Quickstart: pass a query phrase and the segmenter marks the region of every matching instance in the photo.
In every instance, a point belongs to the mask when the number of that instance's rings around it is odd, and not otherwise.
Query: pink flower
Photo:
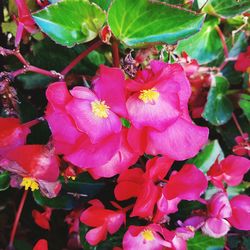
[[[97,179],[102,177],[109,178],[121,173],[137,162],[139,155],[133,151],[127,141],[127,129],[123,129],[122,132],[121,140],[121,144],[119,150],[114,155],[106,164],[99,166],[95,168],[88,169],[88,171],[92,176],[93,178]]]
[[[144,173],[141,169],[137,168],[129,169],[123,172],[119,177],[117,181],[118,183],[115,189],[115,195],[117,200],[125,200],[133,197],[137,197],[131,216],[149,217],[153,216],[153,213],[156,203],[159,210],[166,215],[167,214],[175,212],[178,210],[177,205],[182,199],[191,200],[197,200],[207,187],[207,181],[203,173],[194,166],[192,165],[186,165],[178,172],[172,175],[167,183],[164,179],[170,168],[173,162],[174,161],[166,157],[156,157],[148,161],[146,167],[146,172]]]
[[[113,69],[103,66],[100,73],[104,72],[102,77],[96,79],[96,91],[100,98],[106,97],[107,104],[104,103],[102,98],[101,102],[92,91],[83,87],[75,87],[70,93],[67,89],[65,82],[57,82],[50,85],[47,90],[46,94],[49,104],[46,113],[46,118],[49,124],[51,130],[56,151],[59,154],[63,154],[65,159],[75,165],[82,168],[90,168],[100,166],[106,164],[114,155],[118,150],[120,146],[121,134],[121,123],[119,118],[116,114],[109,110],[108,105],[112,106],[115,111],[125,114],[126,111],[122,105],[116,105],[123,98],[122,94],[118,94],[123,90],[120,86],[122,79],[117,80],[117,92],[118,97],[110,101],[105,92],[101,92],[102,86],[99,81],[110,80],[107,85],[106,91],[108,91],[108,85],[114,82],[113,77],[117,76],[124,77],[119,69]],[[97,113],[102,117],[98,117]]]
[[[250,230],[250,197],[246,195],[237,195],[230,200],[230,204],[232,209],[232,214],[230,218],[228,218],[228,220],[232,226],[240,230]]]
[[[239,54],[238,58],[235,64],[235,68],[237,71],[246,72],[250,71],[250,46],[248,46],[247,49],[247,51]]]
[[[0,166],[4,169],[12,173],[20,175],[22,179],[20,186],[25,188],[25,190],[31,189],[33,191],[40,189],[42,194],[50,198],[55,197],[58,193],[60,191],[61,185],[57,180],[59,175],[59,158],[54,154],[53,150],[43,145],[24,145],[16,148],[10,151],[5,154],[4,158],[0,158]]]
[[[169,64],[159,61],[152,61],[149,69],[139,71],[137,77],[133,80],[127,80],[127,87],[131,94],[127,101],[127,107],[132,126],[129,132],[129,142],[134,150],[142,154],[144,152],[154,155],[161,154],[166,155],[172,159],[183,160],[192,157],[197,154],[201,147],[206,143],[208,136],[208,129],[194,125],[188,114],[188,102],[191,92],[190,85],[180,64]],[[139,140],[145,143],[138,144]]]
[[[26,3],[25,0],[15,0],[18,10],[18,16],[17,21],[16,19],[18,25],[17,30],[15,42],[15,46],[17,47],[26,31],[27,32],[31,34],[37,33],[38,29],[33,19]]]
[[[178,237],[175,233],[168,230],[156,224],[151,224],[147,226],[130,226],[124,236],[123,241],[123,249],[126,250],[142,249],[147,250],[161,250],[165,249],[182,250],[186,250],[186,243],[183,239]]]
[[[229,155],[224,159],[220,162],[216,161],[212,167],[211,167],[207,173],[210,178],[211,178],[211,182],[217,187],[222,188],[224,188],[223,182],[230,186],[235,186],[239,185],[242,181],[244,176],[248,171],[250,168],[250,161],[247,159],[243,157],[231,155]]]
[[[20,124],[19,120],[15,118],[0,118],[0,155],[4,155],[6,152],[19,146],[25,144],[27,135],[31,132],[29,128],[31,124]]]
[[[80,217],[80,221],[88,226],[93,227],[95,228],[90,230],[89,230],[86,235],[86,239],[89,244],[92,245],[96,245],[101,241],[105,240],[107,236],[107,233],[113,234],[118,231],[122,224],[124,224],[126,219],[126,212],[122,210],[123,209],[116,204],[117,203],[113,203],[111,204],[119,209],[116,211],[105,209],[103,205],[100,201],[96,199],[89,202],[92,206],[87,209],[82,213]]]

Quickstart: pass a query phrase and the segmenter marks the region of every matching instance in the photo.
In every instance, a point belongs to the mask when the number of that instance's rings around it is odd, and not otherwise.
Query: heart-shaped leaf
[[[210,62],[214,60],[218,57],[220,53],[223,49],[221,41],[217,31],[216,31],[215,27],[219,24],[219,20],[216,18],[209,18],[209,20],[206,20],[200,32],[189,38],[185,40],[179,42],[179,44],[177,48],[177,53],[181,53],[183,51],[187,52],[188,54],[191,58],[195,58],[200,64],[204,64]]]
[[[126,46],[133,47],[142,47],[149,43],[162,43],[175,44],[178,40],[186,38],[194,34],[200,30],[204,20],[204,15],[199,14],[163,3],[155,1],[139,0],[140,1],[128,0],[114,0],[109,10],[108,17],[108,22],[111,29],[116,38],[122,41]]]
[[[218,126],[226,123],[231,117],[233,111],[233,107],[231,102],[229,98],[225,95],[229,87],[229,83],[228,83],[227,79],[221,76],[217,76],[213,79],[212,86],[209,91],[207,102],[204,109],[203,117],[212,124],[216,126]]]
[[[98,32],[102,26],[105,21],[105,14],[101,8],[95,4],[91,3],[87,0],[64,0],[51,5],[50,5],[42,10],[37,12],[32,15],[35,21],[44,33],[45,33],[53,40],[57,43],[71,47],[76,44],[81,43],[87,42],[93,40],[97,36]]]
[[[249,10],[250,8],[250,1],[248,0],[238,0],[240,1],[234,0],[210,0],[206,6],[204,7],[203,11],[208,13],[210,14],[217,15],[221,17],[226,17],[224,18],[232,17],[245,12]]]

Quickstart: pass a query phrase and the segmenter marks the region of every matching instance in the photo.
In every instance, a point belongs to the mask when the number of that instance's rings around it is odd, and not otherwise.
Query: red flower
[[[249,74],[250,70],[250,46],[248,46],[247,49],[247,51],[239,54],[238,58],[235,64],[235,69],[238,71],[244,72],[248,72]]]
[[[16,148],[10,151],[5,154],[5,158],[0,159],[0,166],[4,169],[11,172],[19,175],[23,177],[22,181],[20,185],[24,187],[27,191],[29,188],[33,191],[40,189],[42,193],[46,196],[50,198],[55,197],[58,193],[60,191],[61,185],[57,180],[59,175],[59,159],[54,153],[53,149],[49,149],[49,148],[43,145],[24,145]]]
[[[6,152],[19,146],[25,144],[27,135],[31,132],[29,128],[32,124],[26,123],[28,124],[20,124],[19,120],[15,118],[0,118],[0,155],[4,155]]]
[[[52,209],[48,207],[45,207],[45,211],[42,213],[37,210],[33,210],[32,212],[32,216],[34,219],[36,224],[42,228],[48,230],[50,230],[50,225],[49,223],[52,212]]]
[[[40,239],[36,244],[33,249],[34,250],[48,250],[48,244],[47,240],[43,239]]]
[[[220,162],[216,161],[212,167],[211,167],[207,173],[207,174],[211,179],[211,181],[215,186],[223,189],[224,187],[223,182],[227,183],[227,185],[231,186],[235,186],[239,185],[242,181],[245,174],[247,173],[250,168],[250,160],[247,159],[243,157],[231,155],[229,155],[224,159]]]
[[[235,139],[235,140],[237,144],[237,145],[232,148],[234,149],[232,149],[235,154],[238,155],[242,156],[247,155],[250,157],[250,144],[249,137],[247,133],[244,133],[243,136],[237,136]]]
[[[126,219],[125,211],[121,210],[123,209],[116,204],[115,203],[111,203],[119,209],[119,210],[115,211],[107,209],[105,209],[103,205],[100,201],[96,199],[89,202],[92,206],[87,209],[81,214],[80,221],[85,224],[91,227],[95,227],[95,228],[88,231],[86,235],[86,239],[89,244],[92,245],[96,245],[101,241],[105,240],[107,236],[107,233],[113,234],[118,231],[122,224],[124,224]]]

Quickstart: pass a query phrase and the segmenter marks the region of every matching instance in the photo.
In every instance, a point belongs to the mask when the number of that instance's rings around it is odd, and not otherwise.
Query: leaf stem
[[[244,134],[238,121],[234,113],[232,113],[232,117],[234,122],[242,137],[244,137]]]
[[[73,68],[83,59],[91,52],[94,50],[95,50],[103,44],[104,43],[100,40],[98,40],[89,47],[79,55],[66,67],[62,70],[61,74],[64,75],[65,75]]]
[[[120,65],[119,47],[119,41],[113,37],[112,40],[112,49],[113,65],[115,67],[119,67]]]
[[[8,247],[9,249],[13,248],[14,241],[15,237],[18,224],[18,223],[20,219],[21,214],[26,200],[28,192],[28,190],[25,190],[23,194],[19,205],[18,210],[16,214],[14,223],[12,229],[10,237],[10,239]]]
[[[221,40],[224,52],[225,58],[228,58],[229,54],[226,42],[225,37],[219,26],[216,26],[215,28],[218,33]]]

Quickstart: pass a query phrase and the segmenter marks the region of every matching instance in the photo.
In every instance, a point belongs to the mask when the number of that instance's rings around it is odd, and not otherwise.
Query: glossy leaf
[[[91,3],[87,0],[65,0],[54,4],[50,5],[44,9],[33,14],[33,17],[35,21],[44,33],[45,33],[53,40],[57,43],[71,47],[76,44],[81,43],[87,42],[93,40],[97,36],[98,32],[102,26],[105,21],[105,13],[95,3]]]
[[[245,12],[249,10],[250,8],[250,1],[248,0],[238,0],[240,1],[234,0],[210,0],[203,10],[205,12],[210,14],[217,15],[221,17],[226,17],[226,18],[235,16]]]
[[[214,238],[204,235],[200,232],[199,231],[195,233],[195,237],[187,241],[188,248],[187,246],[188,250],[210,250],[215,249],[220,250],[218,249],[224,250],[225,238]]]
[[[203,24],[204,16],[184,9],[177,8],[167,4],[143,0],[138,1],[130,0],[114,0],[109,10],[108,17],[108,23],[114,35],[126,45],[130,47],[135,47],[144,46],[149,43],[162,43],[175,44],[178,40],[186,38],[198,32]]]
[[[9,173],[8,172],[4,172],[0,174],[0,191],[4,191],[5,190],[9,187],[10,177]]]
[[[199,63],[202,64],[208,63],[216,59],[223,50],[222,44],[219,36],[218,33],[215,28],[219,23],[219,20],[216,18],[211,18],[208,20],[206,20],[200,32],[199,32],[193,36],[185,40],[179,42],[179,44],[177,48],[177,53],[180,53],[184,51],[187,52],[190,57],[198,60]]]
[[[212,86],[209,91],[206,104],[202,116],[213,125],[218,126],[226,123],[231,117],[233,111],[233,107],[231,102],[230,100],[226,95],[226,93],[229,87],[229,83],[228,83],[227,79],[221,76],[218,76],[213,79]]]
[[[42,206],[46,206],[57,209],[61,209],[70,210],[74,208],[75,206],[75,201],[72,195],[60,195],[54,198],[50,199],[45,197],[37,190],[33,192],[33,195],[34,199],[38,205]]]
[[[91,2],[95,3],[102,8],[102,9],[107,11],[110,5],[111,1],[112,0],[91,0]]]
[[[215,140],[210,143],[195,157],[189,160],[188,159],[188,163],[194,164],[197,167],[202,171],[205,173],[206,173],[216,160],[219,156],[219,159],[221,159],[224,157],[223,152],[219,144],[218,140]]]
[[[248,120],[250,121],[250,95],[244,94],[243,95],[242,93],[241,98],[239,102],[239,104]]]

